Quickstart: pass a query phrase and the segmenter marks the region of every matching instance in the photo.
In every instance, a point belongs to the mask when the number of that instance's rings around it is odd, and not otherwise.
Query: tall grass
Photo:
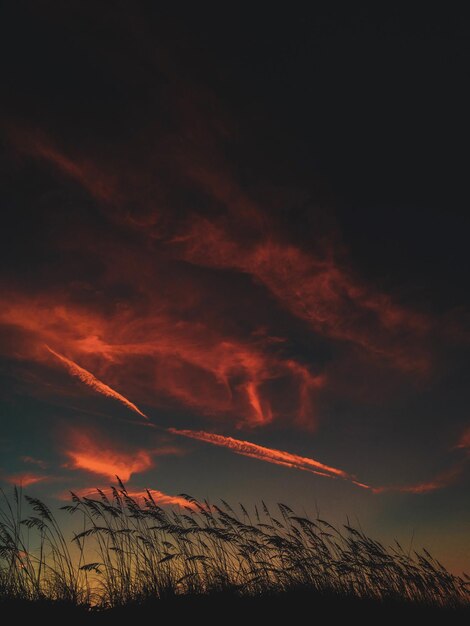
[[[196,595],[227,591],[247,597],[300,589],[325,594],[381,600],[396,600],[435,606],[453,607],[470,604],[470,578],[454,576],[426,551],[408,553],[398,543],[388,548],[349,525],[336,528],[323,519],[300,516],[285,504],[278,504],[275,511],[270,511],[264,503],[249,513],[242,504],[236,510],[223,500],[219,506],[184,495],[188,505],[180,509],[164,510],[154,500],[150,492],[142,499],[132,498],[121,482],[108,494],[98,489],[94,498],[71,495],[71,502],[63,508],[77,519],[80,529],[67,541],[50,509],[41,501],[24,495],[15,488],[12,499],[3,494],[0,512],[0,598],[41,599],[57,599],[79,604],[97,604],[103,607],[116,607],[155,598],[162,599],[183,594]]]
[[[73,558],[67,542],[51,510],[41,501],[24,494],[15,486],[12,498],[8,498],[4,491],[0,489],[0,599],[38,600],[44,598],[77,604],[89,602],[88,588],[80,562]],[[25,519],[22,514],[26,503],[29,514]]]

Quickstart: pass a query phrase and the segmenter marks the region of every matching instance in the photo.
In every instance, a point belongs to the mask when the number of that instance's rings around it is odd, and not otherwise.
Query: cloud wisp
[[[329,386],[328,377],[316,364],[310,365],[286,353],[289,348],[286,339],[274,335],[257,323],[253,330],[239,332],[233,320],[222,314],[208,312],[205,319],[200,318],[205,305],[204,290],[199,294],[197,281],[177,281],[170,291],[153,270],[149,271],[153,283],[166,292],[167,299],[160,299],[148,289],[148,283],[142,288],[146,304],[113,307],[105,303],[77,302],[73,295],[61,291],[55,294],[39,294],[31,301],[13,291],[4,298],[5,305],[0,312],[0,325],[16,330],[15,357],[43,365],[51,353],[68,372],[99,393],[117,400],[134,412],[147,418],[137,404],[143,402],[151,406],[181,406],[206,417],[233,421],[238,426],[261,427],[275,420],[291,421],[304,428],[314,430],[317,425],[317,398]],[[126,395],[116,391],[125,386]],[[131,393],[138,403],[128,400]],[[7,355],[11,354],[6,346],[2,351]],[[101,308],[102,304],[108,308],[105,315]],[[42,385],[38,393],[47,393]],[[60,352],[50,346],[60,346]]]
[[[390,493],[396,492],[397,493],[422,494],[431,493],[448,487],[457,482],[457,481],[462,474],[466,464],[465,462],[461,462],[452,466],[448,469],[438,474],[430,480],[407,485],[395,485],[375,487],[372,490],[375,494]]]
[[[38,467],[43,470],[45,470],[46,469],[48,464],[42,459],[37,458],[29,455],[25,455],[20,457],[20,459],[23,463],[37,466]]]
[[[64,365],[71,375],[77,377],[85,384],[90,387],[95,391],[105,396],[110,397],[120,402],[128,408],[148,420],[148,416],[143,413],[138,407],[124,396],[107,385],[94,376],[93,374],[70,359],[53,350],[49,346],[45,345],[45,348],[59,360]]]
[[[50,480],[51,476],[37,474],[30,472],[23,472],[25,473],[20,473],[6,476],[4,480],[10,484],[22,487],[26,487]]]
[[[237,454],[274,464],[316,474],[322,476],[332,478],[340,478],[351,481],[358,486],[368,490],[370,487],[357,481],[353,476],[342,470],[325,464],[311,458],[305,457],[280,450],[262,446],[246,441],[203,431],[183,430],[169,427],[168,432],[177,435],[201,441],[229,449]]]
[[[151,499],[157,506],[177,506],[185,508],[197,509],[196,505],[179,495],[171,495],[155,489],[141,489],[134,487],[126,487],[126,494],[133,499],[142,502],[146,499]],[[79,497],[92,499],[97,497],[101,497],[102,492],[108,499],[112,501],[114,496],[112,489],[105,487],[97,488],[83,487],[78,489],[73,489],[73,494]],[[64,500],[69,500],[70,496],[70,492],[65,492],[59,497]]]
[[[395,493],[425,494],[443,489],[455,483],[461,476],[466,466],[466,460],[455,464],[448,469],[440,473],[431,480],[406,485],[371,486],[357,480],[355,476],[337,468],[327,465],[309,457],[305,457],[285,451],[266,447],[246,441],[203,431],[196,431],[184,429],[168,428],[168,432],[178,436],[182,436],[229,449],[235,453],[244,456],[293,469],[309,472],[323,477],[344,479],[361,488],[369,491],[374,494]]]

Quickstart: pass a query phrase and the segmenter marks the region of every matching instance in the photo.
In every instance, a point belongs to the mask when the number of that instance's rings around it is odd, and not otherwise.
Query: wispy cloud
[[[198,507],[183,497],[178,495],[170,495],[155,489],[126,488],[126,494],[133,499],[142,502],[146,499],[150,498],[159,506],[173,506],[186,507],[194,509]],[[99,492],[104,493],[111,501],[113,498],[113,491],[108,487],[104,487],[98,488],[84,487],[83,488],[73,489],[73,493],[79,497],[92,498],[101,497]],[[60,499],[67,500],[70,498],[70,491],[60,493]]]
[[[466,459],[454,465],[450,468],[440,473],[430,480],[409,484],[381,486],[372,486],[359,481],[353,475],[342,470],[325,464],[311,458],[298,455],[285,451],[262,446],[246,441],[208,432],[169,428],[168,431],[176,435],[201,441],[229,449],[235,453],[270,463],[298,470],[305,471],[329,478],[340,478],[351,482],[361,488],[368,490],[372,493],[377,494],[396,492],[415,494],[424,494],[446,488],[456,482],[462,474],[467,464]],[[466,438],[466,432],[459,447],[469,447],[469,443]]]
[[[101,394],[119,401],[131,410],[137,413],[146,419],[148,418],[138,407],[124,396],[107,385],[94,376],[92,373],[77,364],[77,363],[55,351],[46,345],[46,349],[64,364],[70,374],[80,379],[85,384],[90,387],[95,391]]]
[[[49,480],[51,476],[35,474],[30,472],[25,472],[6,476],[4,480],[10,484],[25,487]]]
[[[34,465],[38,467],[43,470],[47,468],[47,464],[44,460],[40,459],[31,456],[25,455],[27,456],[21,456],[20,459],[23,463]]]
[[[368,486],[355,480],[353,476],[342,470],[325,464],[311,458],[305,457],[280,450],[265,447],[246,441],[203,431],[181,430],[169,427],[168,431],[176,435],[194,439],[229,449],[237,454],[253,458],[270,463],[299,470],[306,471],[319,475],[331,478],[340,478],[348,480],[365,489],[369,489]]]
[[[423,337],[429,334],[433,324],[429,317],[400,305],[389,296],[376,290],[358,277],[345,264],[338,261],[333,247],[321,254],[308,251],[273,234],[268,237],[260,234],[249,243],[234,237],[236,219],[215,222],[196,216],[185,234],[174,239],[174,244],[188,261],[205,266],[237,270],[252,275],[268,289],[282,305],[294,315],[308,322],[315,332],[331,339],[349,342],[377,361],[384,361],[405,373],[422,375],[428,372],[432,364],[431,355],[423,344]],[[252,208],[252,223],[263,219],[264,214],[261,208]]]
[[[20,152],[26,153],[49,162],[65,175],[73,179],[85,188],[92,196],[101,201],[107,201],[116,200],[116,180],[112,177],[104,176],[102,171],[94,165],[93,160],[82,160],[72,159],[59,150],[50,140],[45,133],[35,130],[24,130],[16,126],[10,126],[8,130],[10,137]]]
[[[149,306],[119,308],[105,315],[94,307],[73,302],[67,294],[40,294],[32,301],[18,294],[10,293],[0,311],[0,323],[18,328],[19,338],[14,345],[15,355],[21,346],[21,357],[43,364],[51,353],[68,371],[98,393],[113,397],[135,412],[142,414],[139,404],[129,401],[128,394],[150,405],[176,403],[206,416],[228,419],[240,426],[261,427],[275,420],[291,421],[313,431],[317,424],[316,399],[328,385],[328,377],[315,366],[309,365],[283,353],[286,342],[261,327],[246,335],[229,328],[233,321],[218,314],[214,321],[209,314],[207,320],[196,319],[205,306],[195,285],[177,282],[167,300],[160,302],[145,284],[142,288]],[[159,282],[159,276],[151,274],[153,282],[168,293],[168,288]],[[93,369],[83,366],[92,362]],[[61,346],[60,352],[50,346]],[[126,396],[120,391],[125,386]],[[121,268],[116,257],[116,267]]]
[[[418,494],[422,494],[434,492],[445,488],[455,483],[459,478],[464,470],[465,466],[465,462],[461,462],[454,465],[450,468],[440,473],[430,480],[407,485],[396,485],[377,487],[373,488],[373,492],[377,494],[391,492]]]

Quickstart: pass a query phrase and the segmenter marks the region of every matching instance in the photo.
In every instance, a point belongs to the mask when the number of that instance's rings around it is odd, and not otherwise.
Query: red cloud
[[[14,131],[11,138],[19,150],[56,167],[57,171],[80,184],[102,207],[103,229],[85,224],[81,238],[72,231],[44,244],[67,253],[74,271],[57,277],[48,272],[47,285],[36,297],[31,286],[24,297],[20,285],[3,291],[0,322],[20,330],[24,337],[7,355],[49,364],[44,344],[69,373],[97,392],[113,398],[145,418],[135,402],[153,406],[167,398],[204,415],[233,421],[239,426],[263,426],[282,416],[308,427],[316,425],[316,400],[323,387],[336,384],[326,378],[324,365],[311,367],[289,355],[270,335],[277,335],[276,319],[264,319],[260,312],[284,309],[291,321],[301,320],[303,327],[341,347],[352,346],[353,360],[359,351],[375,364],[381,362],[413,377],[427,374],[434,361],[428,346],[436,321],[403,305],[356,274],[335,243],[320,241],[302,244],[283,229],[263,203],[241,187],[224,160],[220,137],[226,134],[218,120],[204,112],[206,101],[187,103],[187,94],[177,93],[175,130],[183,148],[163,131],[156,131],[148,145],[162,145],[162,153],[141,153],[141,135],[136,146],[125,146],[136,164],[90,155],[67,153],[44,134]],[[122,452],[83,433],[72,436],[65,452],[72,466],[113,480],[116,474],[124,480],[153,466],[151,451]],[[173,430],[175,434],[202,440],[266,462],[352,481],[363,488],[350,474],[308,458],[211,433]],[[456,479],[458,471],[451,470],[426,483],[407,486],[373,488],[375,493],[393,490],[421,493],[438,489]],[[80,290],[67,282],[85,256],[91,267],[87,290]],[[232,277],[244,278],[245,298],[231,293]],[[251,318],[254,308],[267,332],[263,336]],[[470,448],[467,432],[458,446]],[[261,304],[246,311],[256,294]],[[196,210],[186,205],[194,197]],[[217,274],[227,279],[216,283]],[[124,237],[119,229],[127,225]]]
[[[123,309],[106,316],[87,308],[69,304],[58,305],[44,297],[29,301],[11,295],[0,313],[0,322],[14,325],[27,334],[24,357],[42,361],[51,353],[68,371],[97,392],[116,399],[135,412],[145,415],[127,396],[128,392],[152,405],[159,396],[170,397],[207,415],[232,417],[239,424],[255,426],[266,424],[276,417],[287,417],[273,403],[271,384],[276,381],[290,398],[290,415],[309,428],[315,425],[314,396],[326,385],[326,376],[312,373],[308,367],[291,358],[286,359],[276,354],[278,344],[263,336],[242,339],[224,334],[223,328],[196,321],[181,321],[172,310],[159,312]],[[47,343],[60,346],[70,357],[45,347]]]
[[[400,370],[407,372],[426,373],[431,365],[429,353],[424,349],[419,340],[431,330],[432,324],[426,316],[395,304],[389,295],[378,292],[354,276],[352,272],[338,263],[334,258],[334,250],[327,257],[304,251],[299,247],[272,237],[268,238],[258,237],[251,243],[236,239],[231,234],[230,221],[215,223],[206,219],[194,218],[187,232],[174,240],[184,257],[192,262],[211,267],[239,270],[252,275],[267,287],[274,296],[294,315],[307,321],[315,332],[333,339],[350,342],[377,359],[384,359]]]
[[[157,506],[176,506],[197,509],[196,505],[181,496],[169,495],[161,491],[153,489],[146,489],[126,488],[126,492],[132,499],[143,502],[145,499],[149,499],[149,494]],[[73,493],[79,497],[94,498],[101,496],[96,487],[92,488],[84,487],[85,488],[74,489]],[[111,500],[113,499],[113,491],[108,487],[103,487],[99,489]],[[66,492],[60,495],[60,499],[67,500],[70,498],[70,492]]]
[[[272,299],[293,316],[306,322],[315,334],[342,345],[349,344],[376,362],[381,361],[413,376],[428,373],[433,359],[426,345],[434,321],[398,303],[356,275],[332,242],[307,247],[292,241],[267,210],[240,187],[221,155],[219,131],[206,116],[196,118],[179,102],[183,135],[188,139],[185,151],[171,150],[171,176],[160,178],[154,169],[160,155],[150,154],[137,166],[65,153],[45,135],[12,132],[17,149],[53,164],[60,172],[77,181],[100,202],[110,225],[105,237],[86,231],[78,247],[73,248],[74,237],[51,243],[79,255],[86,252],[100,271],[92,281],[94,294],[103,294],[104,301],[94,302],[89,294],[70,294],[71,289],[59,288],[36,298],[7,297],[0,320],[31,334],[30,356],[42,361],[40,343],[47,343],[60,351],[55,353],[71,374],[142,415],[136,403],[157,404],[167,397],[204,415],[234,419],[239,426],[263,426],[278,418],[289,419],[312,429],[316,424],[316,399],[321,389],[331,383],[323,373],[283,354],[282,347],[255,333],[256,327],[244,309],[255,293],[261,303],[255,312],[269,328],[261,313],[273,309]],[[174,213],[168,199],[181,187],[209,201],[211,218],[190,208]],[[215,283],[214,270],[223,270],[228,279],[236,273],[254,278],[244,299]],[[245,329],[235,326],[235,317],[220,304],[233,299],[233,308],[243,312]],[[155,210],[156,200],[147,190],[156,188],[164,200]],[[116,285],[129,295],[112,299]],[[119,239],[122,225],[127,225],[127,237]],[[119,209],[133,205],[137,212]]]
[[[15,127],[9,127],[10,138],[16,147],[18,151],[43,160],[52,164],[62,173],[76,181],[98,200],[105,201],[112,201],[117,199],[116,183],[115,178],[104,174],[100,168],[96,168],[92,160],[79,160],[70,158],[57,148],[47,135],[39,131],[28,131]]]
[[[172,220],[171,213],[159,208],[158,216],[144,192],[136,198],[135,182],[144,189],[153,183],[154,172],[150,164],[159,158],[150,156],[147,167],[136,170],[116,164],[100,165],[92,160],[64,155],[46,136],[27,140],[27,134],[16,131],[12,134],[15,145],[23,151],[52,163],[62,172],[78,181],[95,197],[122,205],[129,201],[143,209],[146,216],[143,220],[127,215],[127,223],[153,239],[157,237],[168,246],[167,250],[191,263],[207,267],[235,270],[251,275],[266,287],[282,306],[295,316],[309,323],[314,332],[335,340],[350,342],[375,359],[385,361],[403,372],[425,374],[432,366],[432,358],[421,339],[432,331],[434,324],[429,317],[394,302],[390,295],[379,291],[359,278],[345,263],[338,260],[338,252],[333,243],[327,245],[323,242],[321,252],[313,247],[307,250],[289,240],[259,202],[254,201],[239,185],[219,152],[218,142],[211,134],[217,134],[210,120],[204,117],[196,122],[193,115],[179,120],[183,125],[182,133],[199,138],[197,154],[191,141],[184,153],[172,152],[172,165],[177,171],[176,183],[211,198],[223,211],[223,218],[210,218],[188,211],[182,219]],[[150,228],[159,221],[164,220],[156,235]],[[114,220],[123,218],[114,211],[108,215]],[[170,182],[161,180],[161,186],[172,187]],[[120,176],[108,174],[118,167]],[[125,179],[128,185],[119,184],[119,179]]]
[[[152,454],[146,450],[136,450],[131,453],[115,448],[106,441],[100,441],[98,435],[74,430],[69,432],[67,445],[63,453],[68,457],[69,461],[68,467],[72,469],[81,470],[105,477],[113,481],[118,477],[126,483],[133,474],[145,472],[153,467]]]
[[[8,483],[19,486],[25,487],[49,480],[50,477],[45,475],[39,475],[31,473],[19,473],[21,474],[9,475],[5,479]]]

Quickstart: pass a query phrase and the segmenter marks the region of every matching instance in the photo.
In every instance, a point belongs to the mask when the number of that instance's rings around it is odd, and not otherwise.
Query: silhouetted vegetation
[[[317,603],[355,607],[368,607],[368,612],[386,606],[466,612],[467,617],[470,604],[470,577],[453,575],[426,551],[406,551],[398,543],[388,548],[350,525],[336,528],[323,519],[297,515],[289,506],[280,503],[273,512],[263,503],[249,512],[243,505],[233,507],[223,500],[219,506],[184,495],[188,506],[176,509],[164,509],[155,502],[150,492],[143,498],[131,497],[121,482],[108,493],[96,489],[96,497],[80,497],[72,493],[70,504],[62,508],[76,518],[76,532],[70,539],[66,538],[50,508],[43,502],[15,490],[11,499],[2,492],[0,512],[0,601],[19,606],[50,611],[53,602],[56,611],[81,610],[132,610],[137,606],[150,606],[163,600],[181,607],[208,602],[253,603],[269,598],[271,608],[290,598],[296,602],[316,599]]]

